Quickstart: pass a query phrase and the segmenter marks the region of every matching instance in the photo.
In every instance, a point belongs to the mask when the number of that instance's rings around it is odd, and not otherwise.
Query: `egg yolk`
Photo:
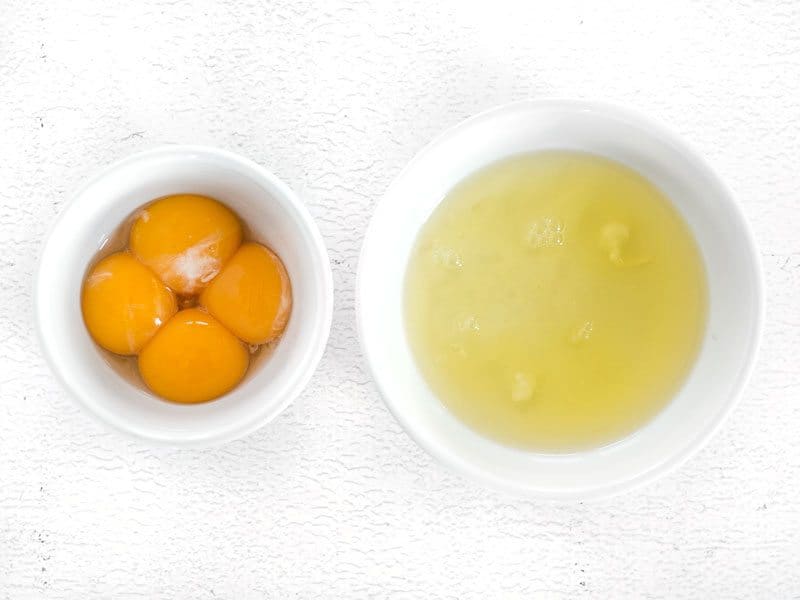
[[[197,294],[217,275],[225,263],[236,251],[242,241],[242,228],[236,215],[221,203],[209,197],[186,194],[165,197],[154,202],[143,209],[133,223],[130,235],[130,249],[145,265],[149,267],[175,292],[182,295]]]
[[[95,342],[107,350],[120,355],[136,355],[157,331],[176,311],[176,301],[174,295],[149,269],[128,253],[120,252],[102,259],[89,273],[84,282],[81,301],[83,317],[88,330]]]
[[[248,367],[249,355],[243,344],[212,316],[197,308],[181,310],[166,323],[140,353],[138,363],[140,373],[147,386],[154,392],[165,399],[181,403],[196,403],[212,400],[230,391],[241,381]]]
[[[292,308],[291,284],[286,269],[278,256],[262,245],[242,242],[243,232],[239,218],[223,204],[209,197],[189,194],[178,194],[157,199],[140,210],[131,224],[126,250],[104,258],[87,274],[82,291],[82,308],[86,325],[93,339],[104,349],[123,355],[133,355],[144,384],[157,396],[178,403],[196,403],[209,401],[228,393],[240,383],[248,370],[250,358],[247,345],[257,346],[275,340],[284,330]]]
[[[200,302],[207,310],[240,339],[250,344],[262,344],[274,339],[283,331],[290,313],[292,302],[291,287],[287,273],[280,259],[266,247],[255,243],[244,243],[228,262],[217,277],[208,285],[201,295]]]

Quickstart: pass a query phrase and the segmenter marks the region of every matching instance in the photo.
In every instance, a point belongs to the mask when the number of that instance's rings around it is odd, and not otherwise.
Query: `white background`
[[[800,1],[688,2],[483,2],[411,0],[396,3],[231,1],[227,3],[0,0],[0,598],[800,598],[800,46]],[[768,290],[767,325],[758,367],[742,401],[719,435],[678,472],[640,491],[596,504],[555,505],[528,501],[485,490],[444,470],[409,440],[389,414],[364,368],[354,329],[353,291],[358,251],[373,205],[402,166],[439,131],[497,103],[548,95],[605,99],[627,103],[667,123],[705,154],[740,199],[760,243]],[[30,286],[43,236],[75,188],[103,164],[164,142],[210,143],[241,153],[271,168],[305,199],[330,248],[337,294],[332,335],[318,372],[308,390],[273,423],[247,438],[206,452],[152,448],[104,431],[71,403],[43,363],[34,336]]]

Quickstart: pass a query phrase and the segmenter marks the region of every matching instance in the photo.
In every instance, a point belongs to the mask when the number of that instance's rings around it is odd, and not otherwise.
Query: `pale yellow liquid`
[[[606,445],[633,433],[663,408],[682,385],[698,353],[706,322],[707,288],[701,254],[685,221],[658,189],[631,169],[601,157],[577,152],[549,151],[513,157],[480,170],[450,191],[422,228],[408,264],[405,292],[407,334],[419,368],[433,391],[456,416],[482,434],[506,444],[547,451],[570,451]]]

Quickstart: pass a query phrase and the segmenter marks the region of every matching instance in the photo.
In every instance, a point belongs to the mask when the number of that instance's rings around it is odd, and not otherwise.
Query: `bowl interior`
[[[442,135],[424,150],[402,172],[377,207],[363,247],[358,279],[359,327],[367,361],[390,409],[414,438],[432,454],[466,474],[498,487],[539,496],[582,498],[612,494],[658,474],[682,461],[712,433],[734,402],[752,365],[760,327],[761,287],[756,251],[741,213],[724,186],[699,157],[662,128],[622,109],[593,103],[552,101],[512,104],[472,118]],[[402,304],[405,267],[417,233],[446,192],[466,176],[488,164],[511,155],[545,149],[571,149],[595,153],[619,161],[644,175],[669,197],[690,226],[698,242],[707,269],[709,292],[709,314],[706,334],[697,361],[681,391],[659,415],[636,433],[608,447],[570,454],[543,454],[507,447],[483,437],[463,425],[434,396],[417,369],[406,339]]]
[[[169,443],[204,445],[238,437],[266,423],[285,407],[308,381],[322,353],[330,327],[332,296],[330,268],[322,239],[306,210],[287,187],[259,166],[234,155],[208,148],[172,147],[139,154],[117,163],[90,182],[64,211],[47,242],[41,258],[36,297],[41,341],[56,374],[83,405],[109,424],[142,438]],[[135,210],[155,198],[176,193],[195,193],[211,196],[227,204],[242,218],[253,239],[274,249],[283,260],[291,280],[294,306],[286,331],[271,356],[252,365],[246,380],[230,393],[216,401],[194,405],[181,405],[159,400],[134,381],[120,377],[88,335],[81,316],[80,293],[84,272],[109,235]]]

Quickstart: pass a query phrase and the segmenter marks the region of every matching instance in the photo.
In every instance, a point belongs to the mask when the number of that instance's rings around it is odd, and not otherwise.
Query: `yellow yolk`
[[[282,262],[273,252],[261,245],[253,243],[245,243],[228,262],[217,277],[211,282],[201,295],[201,304],[226,327],[242,340],[250,344],[261,344],[272,340],[282,332],[290,314],[292,302],[290,281]]]
[[[157,331],[176,311],[176,303],[174,295],[149,269],[128,253],[120,252],[107,257],[99,262],[86,277],[82,292],[82,307],[83,317],[90,334],[97,344],[112,352],[123,355],[136,355]]]
[[[198,294],[220,271],[227,260],[235,253],[241,242],[242,232],[240,222],[234,213],[214,199],[197,195],[183,194],[161,198],[144,208],[133,223],[130,235],[130,249],[145,265],[149,267],[175,292],[182,295]]]
[[[168,321],[139,355],[138,363],[141,376],[148,387],[162,398],[181,403],[196,403],[212,400],[230,391],[241,381],[248,367],[249,355],[243,344],[214,318],[202,310],[192,308],[181,311]]]
[[[133,355],[144,384],[158,397],[178,403],[198,403],[213,400],[231,391],[242,381],[249,367],[250,356],[247,345],[256,346],[275,340],[284,330],[292,308],[291,284],[286,269],[278,256],[265,247],[255,243],[242,244],[243,232],[239,218],[223,204],[209,197],[189,194],[161,197],[143,207],[136,215],[131,226],[126,250],[103,259],[87,274],[82,293],[82,308],[86,325],[93,339],[104,348],[121,355]]]

